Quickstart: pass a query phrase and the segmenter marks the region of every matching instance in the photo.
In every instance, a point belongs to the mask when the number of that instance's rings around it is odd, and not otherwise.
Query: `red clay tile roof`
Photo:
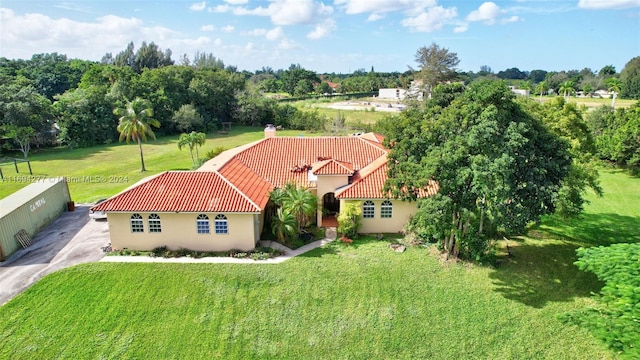
[[[259,203],[251,199],[218,173],[214,172],[168,171],[126,191],[95,206],[92,210],[112,212],[248,212],[252,213],[261,211],[266,201],[253,193],[254,197]],[[255,178],[239,185],[244,188],[255,185],[263,190],[270,186]]]
[[[268,138],[237,154],[235,158],[258,175],[275,187],[279,187],[290,181],[294,181],[300,186],[313,187],[316,185],[308,181],[308,172],[316,162],[318,158],[331,158],[341,162],[351,163],[356,170],[364,167],[387,153],[383,147],[358,137],[353,136],[349,137],[280,137]],[[226,164],[221,169],[222,173],[229,164]]]
[[[335,197],[339,199],[380,199],[389,197],[381,191],[387,178],[387,157],[385,156],[371,163],[370,165],[362,169],[353,176],[351,185],[342,188],[335,192]],[[430,185],[419,192],[418,197],[428,197],[436,194],[439,189],[438,184],[434,181],[430,181]]]
[[[352,163],[339,161],[332,159],[327,159],[314,163],[312,167],[311,172],[315,175],[353,175],[354,171]]]
[[[220,174],[236,187],[257,205],[262,209],[265,207],[269,199],[269,195],[273,187],[261,177],[254,172],[237,159],[233,158],[228,162],[224,168],[220,170]]]

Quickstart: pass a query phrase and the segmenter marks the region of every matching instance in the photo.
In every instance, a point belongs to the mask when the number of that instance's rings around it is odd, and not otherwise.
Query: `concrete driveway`
[[[0,305],[5,303],[40,279],[44,276],[60,269],[81,263],[91,262],[100,260],[105,255],[101,248],[109,243],[108,225],[106,221],[96,221],[89,219],[88,214],[89,205],[77,205],[74,212],[65,212],[34,237],[32,245],[15,253],[4,262],[0,264]]]

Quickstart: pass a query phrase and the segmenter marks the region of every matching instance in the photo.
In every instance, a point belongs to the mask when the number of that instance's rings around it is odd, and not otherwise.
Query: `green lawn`
[[[167,170],[187,170],[191,168],[191,161],[188,149],[179,150],[177,146],[177,135],[150,140],[142,145],[147,172],[141,173],[140,158],[137,144],[118,143],[74,150],[62,149],[33,152],[30,158],[34,177],[24,178],[29,175],[26,163],[18,164],[20,173],[16,174],[13,164],[2,165],[2,170],[7,180],[0,182],[0,198],[3,198],[25,186],[31,181],[46,177],[54,177],[63,176],[68,178],[72,200],[81,203],[91,202],[111,196],[125,189],[145,177]],[[225,135],[210,134],[204,147],[199,149],[201,158],[208,151],[220,146],[230,148],[263,138],[264,134],[262,128],[256,128],[235,126],[229,134]],[[284,136],[296,136],[305,132],[284,130],[278,133]]]
[[[101,263],[80,265],[49,275],[0,309],[0,358],[14,359],[37,358],[166,358],[187,359],[191,358],[392,359],[611,359],[618,357],[583,329],[561,323],[556,316],[592,303],[591,292],[597,292],[601,285],[592,274],[579,272],[573,264],[575,247],[623,241],[640,241],[640,179],[614,170],[602,171],[603,198],[590,197],[592,201],[582,219],[568,222],[550,218],[530,232],[530,236],[510,241],[514,256],[502,258],[497,268],[443,262],[428,248],[410,248],[404,253],[390,252],[387,241],[357,240],[350,246],[334,243],[278,265],[254,264],[240,265],[218,264],[121,264]]]

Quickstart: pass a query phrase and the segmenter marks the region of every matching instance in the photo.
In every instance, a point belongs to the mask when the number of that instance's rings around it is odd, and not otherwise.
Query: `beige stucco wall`
[[[323,197],[327,193],[335,192],[337,188],[344,186],[348,184],[348,176],[344,175],[320,175],[316,183],[317,189],[318,202],[317,221],[318,224],[322,224]]]
[[[360,233],[396,233],[401,231],[412,215],[416,213],[417,209],[416,202],[405,202],[398,200],[391,200],[393,207],[392,218],[381,218],[380,213],[381,205],[384,200],[380,199],[381,200],[372,200],[375,206],[375,213],[374,218],[362,218]],[[346,200],[341,200],[341,209],[344,205]],[[364,203],[364,200],[359,200],[360,204]]]
[[[132,213],[107,213],[108,222],[112,248],[117,249],[127,248],[133,250],[150,250],[157,247],[164,246],[174,250],[181,248],[202,251],[224,251],[235,249],[246,251],[254,249],[262,227],[263,217],[259,214],[233,214],[225,213],[228,223],[228,234],[215,234],[215,218],[218,213],[205,213],[209,217],[210,229],[210,234],[197,234],[196,219],[199,213],[157,213],[161,220],[161,233],[149,233],[148,220],[149,213],[139,213],[143,218],[144,232],[136,233],[131,233],[130,220]]]

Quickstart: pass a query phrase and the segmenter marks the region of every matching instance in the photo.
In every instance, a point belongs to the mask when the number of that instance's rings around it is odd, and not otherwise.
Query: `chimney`
[[[272,138],[276,136],[276,129],[274,125],[272,124],[267,124],[264,130],[264,137],[267,138]]]

